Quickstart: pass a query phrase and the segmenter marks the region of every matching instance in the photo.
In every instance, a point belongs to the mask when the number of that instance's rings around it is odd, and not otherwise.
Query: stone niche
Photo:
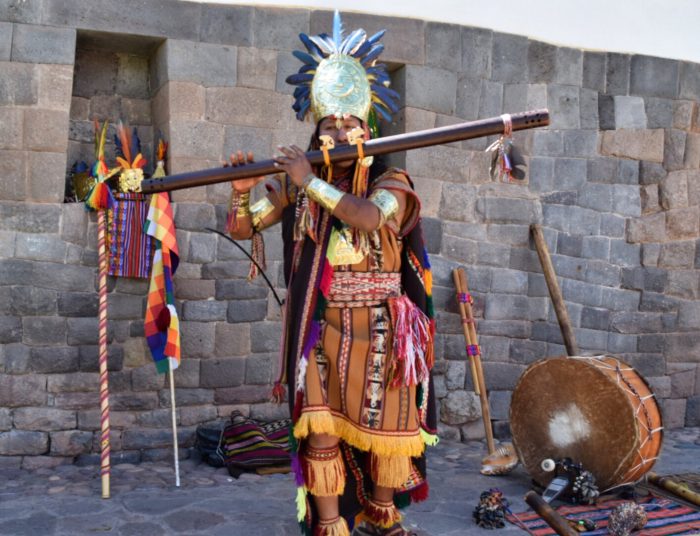
[[[154,151],[154,137],[158,138],[153,125],[152,99],[155,89],[151,83],[154,54],[164,40],[160,38],[89,31],[79,31],[76,44],[75,69],[73,81],[66,176],[66,202],[76,201],[75,191],[73,187],[72,170],[77,163],[84,162],[89,166],[94,162],[94,121],[109,122],[108,136],[105,147],[106,159],[109,166],[115,161],[116,149],[114,138],[117,123],[120,119],[132,129],[136,128],[141,144],[142,155],[149,161],[144,170],[148,174],[152,172],[155,158]]]

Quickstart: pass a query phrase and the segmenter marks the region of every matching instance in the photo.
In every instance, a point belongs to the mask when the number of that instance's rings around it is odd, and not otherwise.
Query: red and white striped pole
[[[107,346],[107,261],[105,237],[105,211],[102,209],[97,211],[98,231],[99,277],[98,289],[99,299],[99,313],[98,318],[99,340],[100,406],[101,438],[100,442],[101,450],[101,469],[102,499],[110,498],[110,436],[108,371],[107,366],[108,351]]]

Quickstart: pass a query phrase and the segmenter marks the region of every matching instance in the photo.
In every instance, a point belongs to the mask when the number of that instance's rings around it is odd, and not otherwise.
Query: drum
[[[528,472],[539,485],[546,486],[555,475],[541,467],[543,460],[569,458],[593,474],[601,491],[639,480],[655,463],[662,444],[662,425],[660,412],[653,394],[647,383],[630,366],[615,358],[607,356],[591,357],[559,357],[540,360],[529,366],[519,380],[513,392],[510,409],[510,423],[514,446],[521,461]]]

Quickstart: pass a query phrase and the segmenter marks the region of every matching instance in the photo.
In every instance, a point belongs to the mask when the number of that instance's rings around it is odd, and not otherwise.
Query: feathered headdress
[[[325,33],[315,36],[309,36],[303,33],[299,36],[307,51],[294,51],[293,55],[303,62],[299,72],[286,78],[287,83],[298,86],[294,92],[295,102],[293,107],[299,120],[304,120],[310,109],[316,122],[329,115],[340,117],[348,113],[366,122],[372,108],[388,122],[398,110],[396,103],[399,97],[398,93],[389,88],[390,81],[384,64],[377,64],[376,60],[385,47],[379,41],[386,31],[380,31],[368,39],[364,29],[357,29],[345,37],[340,15],[337,10],[334,15],[332,37]]]
[[[136,127],[133,128],[133,133],[129,133],[129,128],[119,121],[117,128],[117,134],[114,136],[118,154],[116,159],[123,169],[119,179],[119,189],[123,192],[140,192],[143,178],[143,167],[147,162],[140,152],[140,141],[138,137]]]

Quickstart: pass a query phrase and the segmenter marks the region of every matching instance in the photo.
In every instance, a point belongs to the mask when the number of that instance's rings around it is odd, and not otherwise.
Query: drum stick
[[[461,301],[458,299],[462,321],[463,329],[467,345],[475,349],[474,353],[470,356],[470,364],[475,387],[475,391],[479,396],[489,455],[495,453],[495,446],[491,422],[489,402],[483,374],[483,370],[481,360],[472,307],[469,300]],[[468,287],[466,274],[463,269],[459,268],[454,270],[453,275],[457,289],[460,294],[468,294]]]
[[[668,491],[681,498],[695,505],[700,506],[700,495],[681,483],[668,477],[664,477],[650,471],[647,476],[648,481],[657,486]]]
[[[540,225],[536,224],[530,226],[539,259],[542,267],[545,279],[555,311],[568,356],[577,356],[579,352],[575,337],[568,315],[566,307],[558,282],[542,230]]]
[[[533,491],[528,491],[524,498],[527,503],[549,526],[553,530],[560,536],[578,536],[578,532],[572,528],[568,521],[557,512],[536,493]]]

